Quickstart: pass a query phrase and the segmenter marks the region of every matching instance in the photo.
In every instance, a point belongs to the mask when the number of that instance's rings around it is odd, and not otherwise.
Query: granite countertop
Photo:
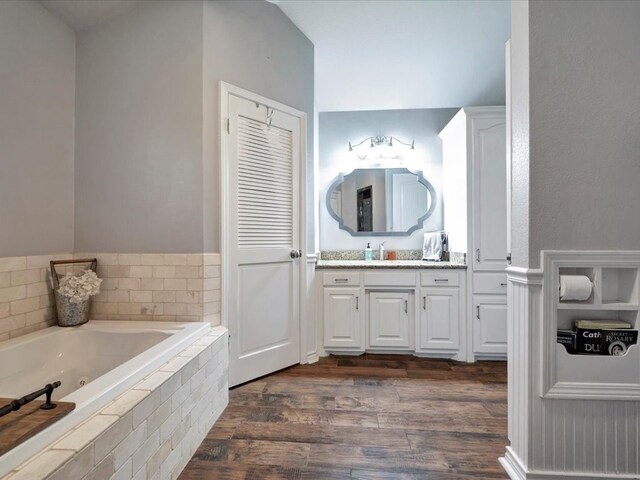
[[[318,260],[316,264],[316,269],[466,269],[467,265],[462,263],[442,262],[435,262],[419,260],[374,260],[370,261],[358,260]]]

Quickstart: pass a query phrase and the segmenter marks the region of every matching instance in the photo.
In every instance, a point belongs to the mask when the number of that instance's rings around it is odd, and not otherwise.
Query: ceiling
[[[135,8],[146,0],[40,0],[40,3],[56,17],[74,30],[79,31],[96,24],[108,18]]]
[[[419,108],[441,108],[504,104],[504,43],[510,36],[510,2],[485,0],[474,1],[400,0],[272,0],[315,45],[316,99],[319,111],[373,110]]]

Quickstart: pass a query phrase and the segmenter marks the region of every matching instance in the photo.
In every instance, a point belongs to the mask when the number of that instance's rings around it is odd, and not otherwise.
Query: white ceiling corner
[[[439,0],[277,0],[277,5],[315,45],[316,102],[320,111],[337,111],[459,107],[463,106],[504,104],[504,44],[510,36],[510,2],[506,0],[469,0],[465,1]]]

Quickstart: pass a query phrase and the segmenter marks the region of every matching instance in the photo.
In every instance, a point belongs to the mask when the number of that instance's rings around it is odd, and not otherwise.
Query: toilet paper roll
[[[590,296],[593,289],[593,284],[587,276],[581,275],[560,275],[560,300],[565,301],[571,300],[580,301],[587,300]]]

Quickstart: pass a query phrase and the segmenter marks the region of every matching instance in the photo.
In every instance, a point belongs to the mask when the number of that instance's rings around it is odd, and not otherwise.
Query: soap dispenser
[[[372,250],[370,246],[370,243],[367,243],[367,247],[365,249],[364,253],[365,261],[371,261],[372,259]]]

